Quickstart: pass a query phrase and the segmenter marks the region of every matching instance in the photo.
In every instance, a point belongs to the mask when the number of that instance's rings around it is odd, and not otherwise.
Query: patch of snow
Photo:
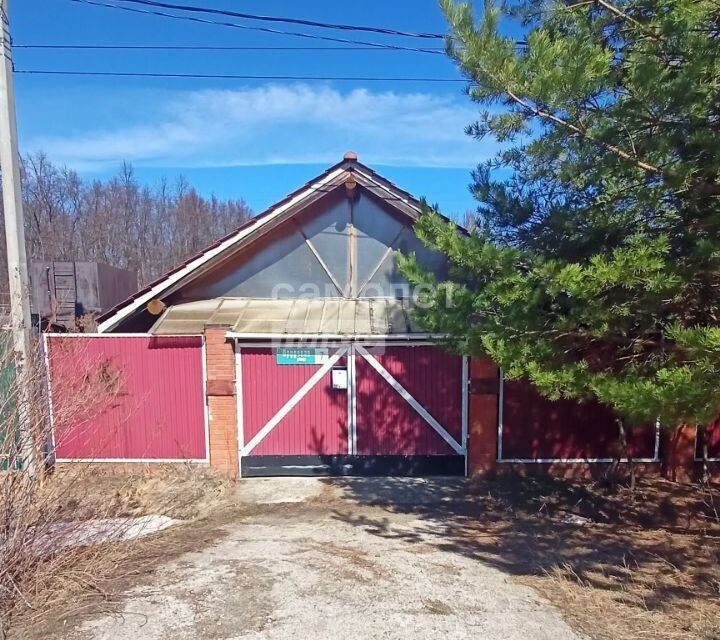
[[[70,548],[100,544],[105,542],[131,540],[158,532],[181,522],[164,515],[147,515],[139,517],[115,518],[60,522],[53,525],[48,530],[40,539],[35,542],[39,551],[44,552],[61,548]]]

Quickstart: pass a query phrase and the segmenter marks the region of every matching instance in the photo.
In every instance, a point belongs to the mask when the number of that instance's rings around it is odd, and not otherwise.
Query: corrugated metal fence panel
[[[347,395],[345,391],[332,389],[329,371],[257,446],[249,455],[324,455],[347,454]],[[273,349],[242,347],[243,425],[243,440],[247,444],[318,369],[321,365],[278,365]],[[336,366],[347,366],[343,357]]]
[[[372,367],[364,358],[357,356],[356,361],[357,401],[357,453],[361,455],[420,455],[453,454],[453,450],[442,438]],[[368,349],[386,370],[460,443],[462,438],[462,358],[445,352],[436,346],[418,347],[387,347],[381,350]]]
[[[205,403],[203,373],[202,337],[72,337],[50,336],[48,340],[55,445],[57,459],[133,459],[142,460],[165,459],[197,460],[206,458]]]
[[[715,421],[698,431],[698,435],[696,447],[696,456],[699,460],[703,458],[703,442],[707,442],[708,450],[708,458],[720,459],[720,416]]]
[[[15,400],[17,392],[17,387],[15,364],[12,357],[13,341],[12,332],[3,329],[0,333],[0,396],[2,400],[0,408],[0,471],[8,469],[11,459],[13,468],[22,468],[22,459],[17,452],[19,439],[17,405]]]
[[[529,382],[520,380],[503,382],[502,459],[590,459],[615,457],[618,449],[618,426],[611,410],[597,403],[579,403],[567,400],[553,402],[541,397]],[[628,435],[628,453],[636,458],[653,458],[655,454],[655,428],[653,424],[646,427],[630,429]]]

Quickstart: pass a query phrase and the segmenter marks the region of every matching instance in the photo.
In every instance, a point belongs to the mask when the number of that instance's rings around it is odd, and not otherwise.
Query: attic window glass
[[[354,207],[353,217],[357,236],[357,284],[360,288],[370,277],[379,264],[386,257],[388,249],[398,237],[403,228],[402,224],[399,220],[387,213],[378,205],[365,197],[361,197]]]
[[[347,295],[349,291],[348,283],[349,277],[349,236],[350,226],[348,202],[344,199],[326,211],[315,217],[305,221],[301,225],[302,232],[317,253],[323,263],[338,285],[343,295]]]
[[[308,284],[321,295],[341,295],[337,288],[308,245],[300,231],[296,229],[271,242],[233,268],[228,268],[217,280],[198,284],[192,292],[193,297],[244,297],[267,298],[293,298],[305,293]]]

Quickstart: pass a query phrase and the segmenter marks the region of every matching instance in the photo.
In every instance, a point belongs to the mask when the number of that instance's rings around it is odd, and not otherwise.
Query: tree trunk
[[[621,462],[625,458],[629,466],[630,476],[630,490],[634,493],[636,486],[636,468],[635,463],[628,453],[627,438],[627,432],[623,420],[617,417],[618,430],[618,448],[617,453],[606,475],[606,479],[611,487],[615,487],[618,481]]]

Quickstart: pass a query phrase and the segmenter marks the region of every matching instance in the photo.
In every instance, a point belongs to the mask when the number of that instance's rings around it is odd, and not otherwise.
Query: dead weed
[[[103,612],[114,613],[125,589],[150,577],[157,566],[185,552],[201,548],[223,535],[222,525],[232,516],[231,483],[204,468],[179,466],[162,470],[138,470],[132,475],[97,469],[84,469],[79,476],[77,470],[61,469],[48,479],[43,491],[50,492],[58,506],[58,517],[72,517],[77,519],[114,516],[166,515],[184,522],[160,533],[132,540],[59,550],[41,558],[48,570],[36,571],[32,590],[15,613],[8,637],[28,639],[52,637],[59,630],[92,613]]]

